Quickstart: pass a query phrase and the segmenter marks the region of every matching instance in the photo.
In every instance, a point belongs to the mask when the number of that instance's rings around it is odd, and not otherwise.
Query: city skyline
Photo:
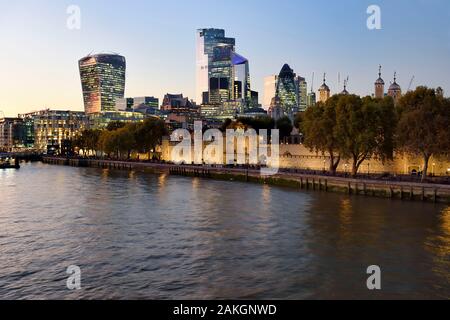
[[[235,38],[239,53],[248,58],[251,64],[252,89],[259,92],[261,103],[264,90],[264,78],[277,73],[286,62],[308,82],[308,93],[311,87],[311,74],[315,72],[314,88],[316,93],[321,84],[320,75],[325,72],[332,94],[343,91],[343,80],[349,75],[348,92],[363,95],[373,95],[373,84],[377,77],[377,65],[383,64],[383,78],[388,88],[397,71],[397,81],[405,92],[411,79],[415,75],[414,86],[425,85],[432,87],[442,86],[447,93],[450,89],[448,75],[450,64],[448,57],[450,50],[450,5],[447,1],[434,0],[417,2],[397,1],[393,3],[379,0],[382,16],[382,30],[368,30],[366,26],[368,1],[353,1],[343,9],[338,3],[295,1],[286,1],[276,4],[269,2],[262,6],[253,1],[248,1],[227,17],[219,9],[227,5],[219,3],[209,9],[205,1],[182,3],[175,1],[157,2],[150,4],[135,0],[132,4],[111,4],[103,11],[96,10],[102,4],[77,1],[81,11],[81,30],[69,30],[66,26],[68,2],[41,4],[24,1],[19,4],[5,4],[0,15],[0,34],[5,44],[0,56],[0,68],[3,76],[0,80],[0,110],[7,116],[47,108],[84,110],[77,61],[91,52],[117,52],[127,58],[127,81],[125,96],[154,96],[160,98],[167,93],[181,93],[195,100],[195,34],[197,29],[211,27],[225,29],[228,36]],[[166,11],[176,9],[191,18],[173,25],[166,20]],[[131,10],[136,14],[132,22],[119,18]],[[150,10],[155,20],[144,21],[138,17]],[[254,16],[244,19],[250,11]],[[338,86],[338,73],[342,81]]]

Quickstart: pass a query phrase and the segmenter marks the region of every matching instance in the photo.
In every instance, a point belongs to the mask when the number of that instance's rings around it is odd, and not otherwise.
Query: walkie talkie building
[[[98,54],[96,55],[90,55],[79,60],[79,67],[84,101],[85,111],[88,114],[96,113],[104,111],[115,111],[116,99],[124,98],[126,63],[125,57],[114,54]]]

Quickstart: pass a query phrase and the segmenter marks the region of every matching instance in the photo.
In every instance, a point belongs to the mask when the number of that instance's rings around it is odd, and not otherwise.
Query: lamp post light
[[[368,172],[367,170],[368,173],[368,176],[370,176],[370,162],[367,163],[368,168]]]
[[[435,169],[436,163],[433,163],[432,166],[432,175],[434,178],[435,174]]]
[[[345,166],[345,174],[347,177],[348,167],[348,163],[346,163]]]
[[[323,163],[323,172],[327,171],[326,170],[326,161],[324,158]]]

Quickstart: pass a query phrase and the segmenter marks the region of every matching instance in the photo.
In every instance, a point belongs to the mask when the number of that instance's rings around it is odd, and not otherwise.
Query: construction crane
[[[414,75],[411,79],[410,83],[409,84],[407,92],[408,90],[408,92],[411,91],[412,86],[415,79],[415,77]]]

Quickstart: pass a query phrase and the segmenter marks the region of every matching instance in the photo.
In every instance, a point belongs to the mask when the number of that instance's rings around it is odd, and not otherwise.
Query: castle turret
[[[397,103],[400,98],[401,98],[402,92],[400,85],[396,83],[396,73],[394,73],[394,81],[390,86],[387,94],[393,98],[395,103]]]
[[[375,85],[375,97],[379,99],[385,98],[384,97],[384,89],[385,83],[383,79],[381,77],[381,71],[382,67],[380,64],[379,69],[379,78],[376,80]]]
[[[331,92],[329,87],[327,86],[326,81],[326,74],[324,74],[323,84],[322,85],[319,89],[319,102],[323,102],[323,103],[327,101],[330,97],[330,92]]]

